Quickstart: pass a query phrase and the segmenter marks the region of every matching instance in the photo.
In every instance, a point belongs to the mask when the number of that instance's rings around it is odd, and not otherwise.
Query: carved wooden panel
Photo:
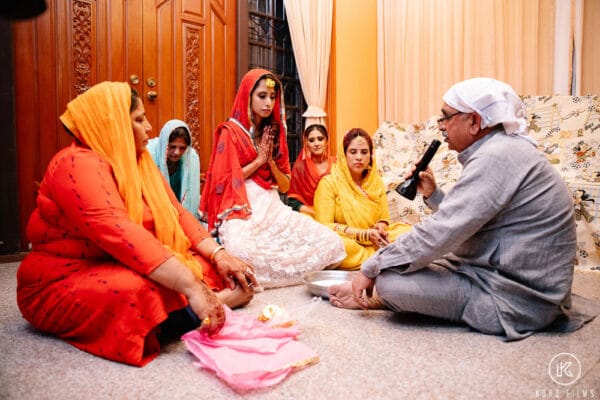
[[[72,20],[72,54],[74,62],[73,68],[74,76],[74,86],[77,95],[86,91],[92,84],[91,76],[92,64],[92,48],[91,44],[92,38],[92,3],[84,1],[74,1],[72,8],[73,15]]]
[[[200,118],[201,114],[200,93],[200,59],[199,55],[200,45],[200,33],[197,27],[184,26],[185,60],[184,82],[185,92],[185,120],[190,128],[192,135],[192,145],[198,151],[201,147],[198,139],[201,134]]]
[[[227,118],[235,93],[235,50],[235,1],[229,0],[47,0],[47,11],[35,19],[13,23],[13,65],[15,73],[15,114],[18,172],[21,249],[26,251],[28,242],[25,233],[27,221],[35,206],[36,191],[50,159],[59,149],[68,145],[71,139],[65,132],[58,118],[64,111],[68,102],[94,84],[105,80],[126,81],[140,93],[156,136],[167,119],[178,118],[186,120],[192,129],[194,146],[199,152],[203,171],[207,168],[211,150],[213,130],[217,124]],[[148,99],[152,92],[157,92],[154,100]]]

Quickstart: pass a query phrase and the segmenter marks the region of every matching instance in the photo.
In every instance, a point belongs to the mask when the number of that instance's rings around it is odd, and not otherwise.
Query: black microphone
[[[417,192],[417,186],[419,179],[419,172],[424,171],[435,154],[441,143],[438,139],[433,139],[411,177],[395,188],[396,192],[406,198],[412,201],[415,197]]]

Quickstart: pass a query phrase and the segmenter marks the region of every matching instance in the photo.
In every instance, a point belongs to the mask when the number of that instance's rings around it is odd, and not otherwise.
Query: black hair
[[[190,134],[186,128],[182,126],[181,126],[172,130],[169,136],[169,143],[175,140],[177,138],[183,138],[188,147],[189,146],[191,145],[191,139]]]
[[[370,154],[369,167],[371,167],[373,162],[373,142],[371,137],[366,131],[361,128],[354,128],[348,131],[344,137],[343,142],[344,155],[345,155],[350,144],[355,138],[359,137],[363,137],[367,141],[369,148]],[[362,171],[363,179],[368,173],[370,168]]]
[[[131,88],[131,103],[129,112],[132,113],[138,106],[141,99],[138,92],[133,88]]]
[[[309,133],[313,131],[314,130],[316,130],[323,134],[326,139],[329,140],[327,128],[321,124],[312,124],[305,128],[304,133],[304,138],[308,138]]]

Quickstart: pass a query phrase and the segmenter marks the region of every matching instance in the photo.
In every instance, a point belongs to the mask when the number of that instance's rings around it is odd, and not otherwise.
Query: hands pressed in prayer
[[[261,165],[267,162],[272,157],[273,149],[273,141],[274,135],[273,130],[271,126],[267,126],[263,131],[260,139],[260,143],[258,146],[258,158]]]

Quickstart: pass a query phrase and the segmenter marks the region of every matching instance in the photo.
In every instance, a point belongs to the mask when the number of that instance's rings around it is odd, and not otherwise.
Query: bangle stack
[[[210,256],[210,260],[213,265],[215,261],[215,257],[218,252],[222,250],[225,250],[224,246],[220,245],[218,245],[212,252]]]
[[[355,232],[355,239],[360,243],[368,243],[369,241],[369,229],[357,229]]]
[[[334,224],[334,231],[338,232],[338,233],[351,238],[357,241],[362,244],[366,244],[370,242],[370,234],[369,229],[358,229],[349,227],[345,225],[339,224]]]

